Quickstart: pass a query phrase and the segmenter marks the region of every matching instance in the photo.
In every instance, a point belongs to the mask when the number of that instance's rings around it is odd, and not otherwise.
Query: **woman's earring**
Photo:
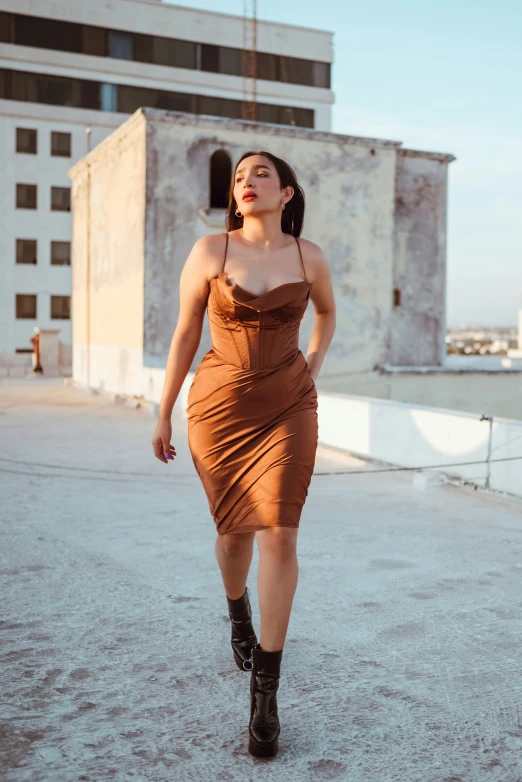
[[[283,202],[282,204],[282,210],[286,209],[285,208],[285,204]]]
[[[240,211],[236,209],[235,214],[237,217],[241,217],[242,215]]]

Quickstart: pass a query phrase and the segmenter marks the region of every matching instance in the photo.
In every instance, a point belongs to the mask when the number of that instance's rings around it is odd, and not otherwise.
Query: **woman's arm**
[[[205,236],[196,241],[186,261],[180,276],[180,299],[178,321],[172,338],[167,361],[163,389],[159,406],[158,421],[152,440],[155,456],[167,464],[169,452],[173,450],[170,445],[171,431],[171,418],[174,405],[184,382],[200,343],[204,318],[209,292],[209,264],[212,260],[216,242],[214,236]]]
[[[336,308],[332,284],[330,267],[319,246],[309,241],[303,241],[305,248],[305,258],[310,271],[309,278],[312,283],[310,298],[314,307],[315,313],[306,356],[312,378],[316,379],[336,328]]]

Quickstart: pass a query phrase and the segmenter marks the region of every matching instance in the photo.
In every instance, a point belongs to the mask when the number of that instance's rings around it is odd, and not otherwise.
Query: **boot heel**
[[[268,744],[261,744],[256,741],[250,735],[249,739],[248,752],[255,757],[275,757],[278,753],[279,746],[278,737],[272,742]]]

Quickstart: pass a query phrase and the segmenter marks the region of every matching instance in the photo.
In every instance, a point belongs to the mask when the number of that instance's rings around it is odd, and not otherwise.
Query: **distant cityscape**
[[[463,326],[448,328],[446,336],[447,355],[459,354],[464,355],[507,355],[508,350],[517,348],[518,342],[518,327],[497,327]]]

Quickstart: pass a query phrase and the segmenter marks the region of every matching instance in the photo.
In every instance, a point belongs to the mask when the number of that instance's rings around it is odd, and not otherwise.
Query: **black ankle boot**
[[[232,625],[232,630],[231,643],[235,661],[239,668],[243,670],[251,671],[253,666],[252,659],[252,652],[253,648],[257,643],[257,638],[252,623],[252,615],[248,592],[248,588],[245,588],[244,595],[238,599],[232,600],[227,597],[229,615]]]
[[[250,688],[251,707],[249,729],[249,753],[257,757],[271,757],[277,755],[280,729],[277,707],[277,692],[279,684],[280,671],[283,649],[271,652],[261,650],[258,643],[253,650],[253,665]]]

